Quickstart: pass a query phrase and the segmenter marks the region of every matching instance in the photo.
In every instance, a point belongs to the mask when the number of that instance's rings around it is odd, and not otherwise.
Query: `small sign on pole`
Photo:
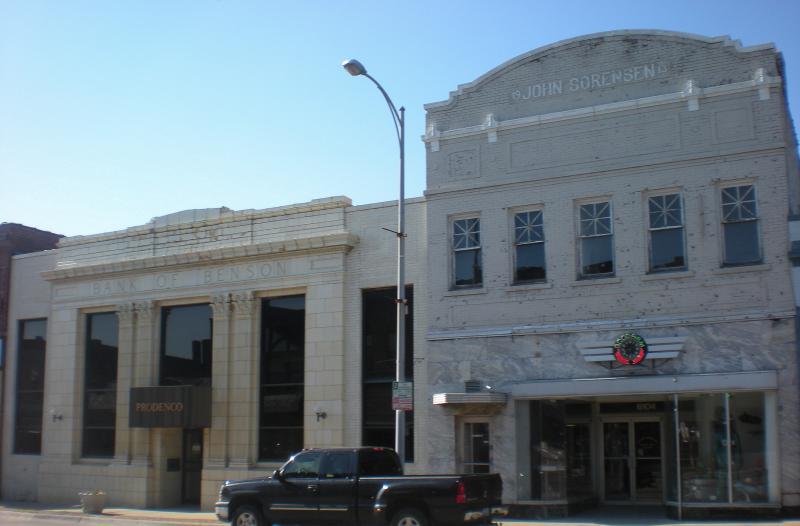
[[[413,411],[413,382],[392,382],[392,409],[395,411]]]

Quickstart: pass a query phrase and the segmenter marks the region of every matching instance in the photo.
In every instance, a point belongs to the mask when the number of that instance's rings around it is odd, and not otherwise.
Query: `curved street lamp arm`
[[[403,120],[388,94],[380,84],[379,82],[366,72],[361,74],[371,80],[377,87],[383,95],[390,109],[390,110],[396,130],[397,138],[402,147],[403,140],[401,130],[403,124]]]

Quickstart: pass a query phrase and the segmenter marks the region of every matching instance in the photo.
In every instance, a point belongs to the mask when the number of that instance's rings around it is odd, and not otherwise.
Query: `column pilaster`
[[[155,372],[155,359],[157,351],[155,347],[155,310],[152,301],[134,302],[134,309],[136,318],[132,374],[132,387],[144,387],[156,385]],[[148,466],[152,465],[150,446],[150,430],[145,428],[132,428],[130,433],[131,439],[131,464]]]
[[[258,385],[258,371],[257,348],[255,335],[257,310],[257,302],[253,291],[242,291],[232,295],[233,313],[231,339],[229,380],[230,388],[230,397],[228,403],[228,433],[229,463],[230,467],[246,468],[254,463],[256,446],[252,445],[253,437],[257,437],[258,409],[257,399]]]
[[[116,313],[118,321],[118,352],[116,407],[115,455],[112,463],[119,464],[129,464],[131,452],[130,453],[131,436],[128,416],[129,412],[130,390],[132,383],[134,371],[134,331],[135,311],[133,303],[118,304]]]
[[[226,466],[228,459],[227,446],[227,430],[229,387],[230,350],[230,326],[231,312],[230,293],[217,294],[211,298],[211,305],[213,314],[212,371],[212,390],[211,427],[209,431],[209,437],[208,452],[203,465],[209,468],[222,468]]]

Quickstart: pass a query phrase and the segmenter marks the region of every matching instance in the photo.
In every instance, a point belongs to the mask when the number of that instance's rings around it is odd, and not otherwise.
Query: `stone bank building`
[[[564,515],[603,505],[657,505],[676,516],[720,512],[785,512],[800,507],[797,300],[793,291],[791,242],[800,241],[797,151],[787,107],[781,54],[771,45],[743,47],[733,40],[657,31],[619,31],[562,41],[516,57],[426,108],[426,196],[408,201],[408,374],[414,381],[414,411],[407,416],[407,472],[500,472],[506,501],[518,516]],[[395,202],[356,206],[338,196],[274,209],[235,211],[222,208],[175,213],[123,231],[63,239],[56,250],[13,259],[2,447],[2,492],[6,499],[74,501],[76,489],[105,489],[113,504],[146,507],[193,503],[210,508],[221,480],[267,475],[285,456],[306,446],[392,445],[391,381],[394,375],[394,240]]]

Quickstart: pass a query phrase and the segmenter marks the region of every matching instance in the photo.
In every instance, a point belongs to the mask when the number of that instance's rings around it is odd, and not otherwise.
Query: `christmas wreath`
[[[623,334],[616,339],[613,346],[614,356],[618,362],[627,365],[635,365],[641,363],[644,359],[647,353],[647,345],[644,339],[640,336],[634,333],[629,332]]]

